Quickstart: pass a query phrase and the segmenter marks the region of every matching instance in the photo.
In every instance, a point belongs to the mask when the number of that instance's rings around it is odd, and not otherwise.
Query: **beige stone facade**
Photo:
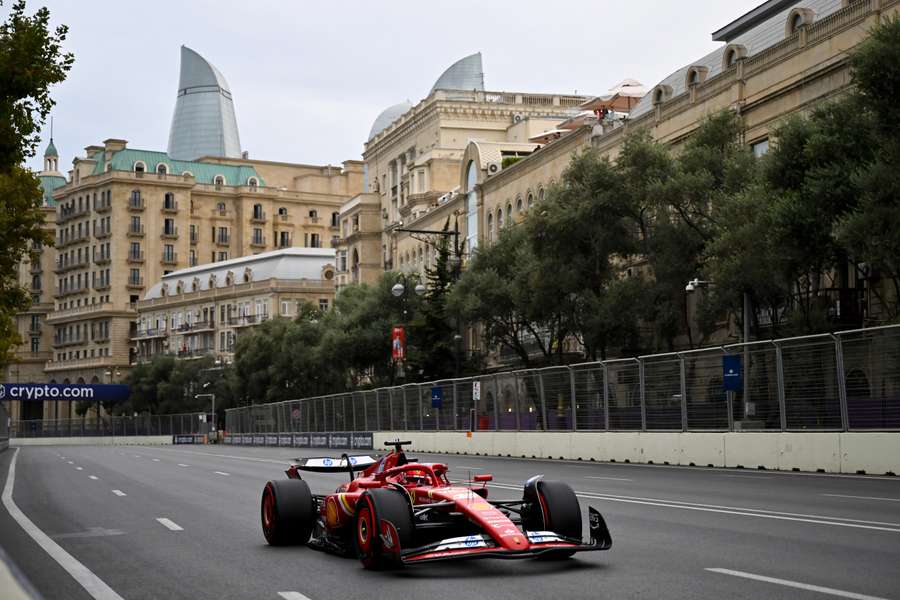
[[[144,299],[137,303],[136,329],[131,337],[137,350],[136,361],[145,362],[160,356],[171,356],[187,359],[210,357],[225,363],[232,362],[235,339],[243,332],[274,318],[296,318],[299,303],[307,302],[323,310],[329,310],[333,304],[335,287],[334,249],[287,248],[250,256],[176,271],[165,276],[149,290]]]
[[[24,263],[20,270],[21,282],[40,298],[31,311],[18,317],[20,329],[32,327],[32,316],[38,317],[34,332],[22,330],[23,343],[18,362],[7,369],[7,380],[66,383],[120,381],[137,358],[135,341],[137,306],[150,286],[170,272],[198,265],[252,255],[280,248],[329,248],[339,233],[339,208],[363,190],[363,163],[349,160],[339,167],[305,165],[243,159],[205,158],[189,162],[172,160],[164,153],[129,149],[125,140],[109,139],[101,146],[88,146],[84,157],[76,158],[67,180],[51,194],[56,210],[47,209],[47,227],[55,233],[56,245],[41,250],[39,279],[32,281],[33,264]],[[60,408],[59,417],[70,417],[72,407]],[[36,353],[30,351],[35,337],[40,338]],[[55,410],[44,410],[43,416],[57,416]]]

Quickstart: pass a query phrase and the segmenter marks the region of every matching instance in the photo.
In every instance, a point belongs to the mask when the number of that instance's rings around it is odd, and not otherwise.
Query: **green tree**
[[[70,53],[64,53],[61,46],[68,29],[62,25],[51,31],[49,25],[49,10],[42,8],[28,16],[24,0],[13,2],[7,20],[0,25],[0,245],[4,250],[0,257],[0,366],[10,361],[15,347],[20,341],[14,323],[14,316],[29,306],[30,299],[17,281],[17,267],[30,249],[37,245],[51,244],[53,240],[41,228],[43,217],[40,210],[42,194],[39,182],[35,175],[23,166],[25,160],[34,155],[38,139],[38,131],[53,105],[49,92],[51,86],[64,80],[74,60]]]

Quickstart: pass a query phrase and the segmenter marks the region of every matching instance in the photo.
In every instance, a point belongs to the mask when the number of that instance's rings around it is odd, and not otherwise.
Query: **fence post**
[[[644,361],[640,358],[636,358],[639,366],[639,394],[640,402],[641,424],[641,431],[647,431],[646,420],[645,386]]]
[[[609,407],[609,383],[608,378],[609,372],[607,363],[605,361],[601,363],[603,374],[603,395],[604,417],[604,430],[608,432],[610,428]]]
[[[519,431],[521,430],[521,417],[520,413],[519,392],[519,378],[518,374],[514,374],[514,382],[515,382],[513,398],[514,404],[514,409],[516,417],[516,430]]]
[[[421,385],[415,384],[417,403],[419,415],[419,431],[424,431],[424,414],[422,398],[421,389]],[[404,391],[404,399],[405,397],[405,389]]]
[[[574,370],[572,367],[566,367],[569,373],[570,387],[570,398],[571,406],[572,424],[571,431],[577,431],[577,417],[576,394],[576,386]]]
[[[786,406],[784,379],[783,355],[781,346],[775,340],[774,342],[776,353],[776,376],[781,430],[784,431],[787,429]]]
[[[831,334],[835,344],[836,367],[836,371],[841,416],[842,430],[849,431],[849,420],[847,400],[842,340],[839,335]]]
[[[458,399],[459,381],[454,380],[452,385],[453,395],[453,413],[452,427],[448,428],[451,430],[458,430],[459,424],[457,421],[459,404],[458,403]],[[473,397],[473,407],[476,411],[477,416],[477,408]]]
[[[499,404],[500,396],[499,379],[498,375],[493,375],[494,385],[494,408],[493,406],[494,414],[494,430],[497,431],[499,430],[499,414],[500,416]]]
[[[686,387],[686,368],[684,356],[679,354],[680,385],[681,405],[681,414],[682,432],[686,432],[688,423],[687,420]]]
[[[540,402],[540,412],[542,425],[541,429],[547,432],[548,428],[544,386],[541,371],[535,371],[534,373],[538,380],[538,386]]]

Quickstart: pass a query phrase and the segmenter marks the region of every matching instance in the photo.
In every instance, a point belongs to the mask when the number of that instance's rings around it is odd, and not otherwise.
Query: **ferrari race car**
[[[471,481],[450,482],[446,464],[420,462],[406,457],[402,447],[411,442],[397,441],[384,443],[394,449],[381,457],[343,455],[339,458],[302,458],[288,468],[286,480],[268,481],[262,493],[261,518],[264,537],[270,545],[303,544],[340,555],[358,557],[365,568],[378,569],[443,560],[482,558],[565,558],[582,551],[609,550],[613,540],[600,512],[589,506],[589,542],[583,542],[581,510],[576,495],[567,484],[534,477],[525,482],[521,500],[496,500],[488,497],[487,482],[492,481],[492,475],[476,475]],[[349,481],[340,485],[334,493],[326,495],[313,494],[299,472],[349,473]]]

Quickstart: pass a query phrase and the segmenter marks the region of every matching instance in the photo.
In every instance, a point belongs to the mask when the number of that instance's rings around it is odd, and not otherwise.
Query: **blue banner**
[[[729,391],[738,392],[742,390],[742,363],[740,355],[725,355],[722,357],[723,375],[723,386],[725,391]]]
[[[0,385],[0,400],[44,401],[49,400],[68,400],[100,402],[121,402],[127,400],[129,396],[129,386],[122,384],[67,384],[5,383]]]
[[[431,404],[432,408],[438,409],[442,408],[443,395],[443,391],[441,387],[437,386],[431,388]]]

